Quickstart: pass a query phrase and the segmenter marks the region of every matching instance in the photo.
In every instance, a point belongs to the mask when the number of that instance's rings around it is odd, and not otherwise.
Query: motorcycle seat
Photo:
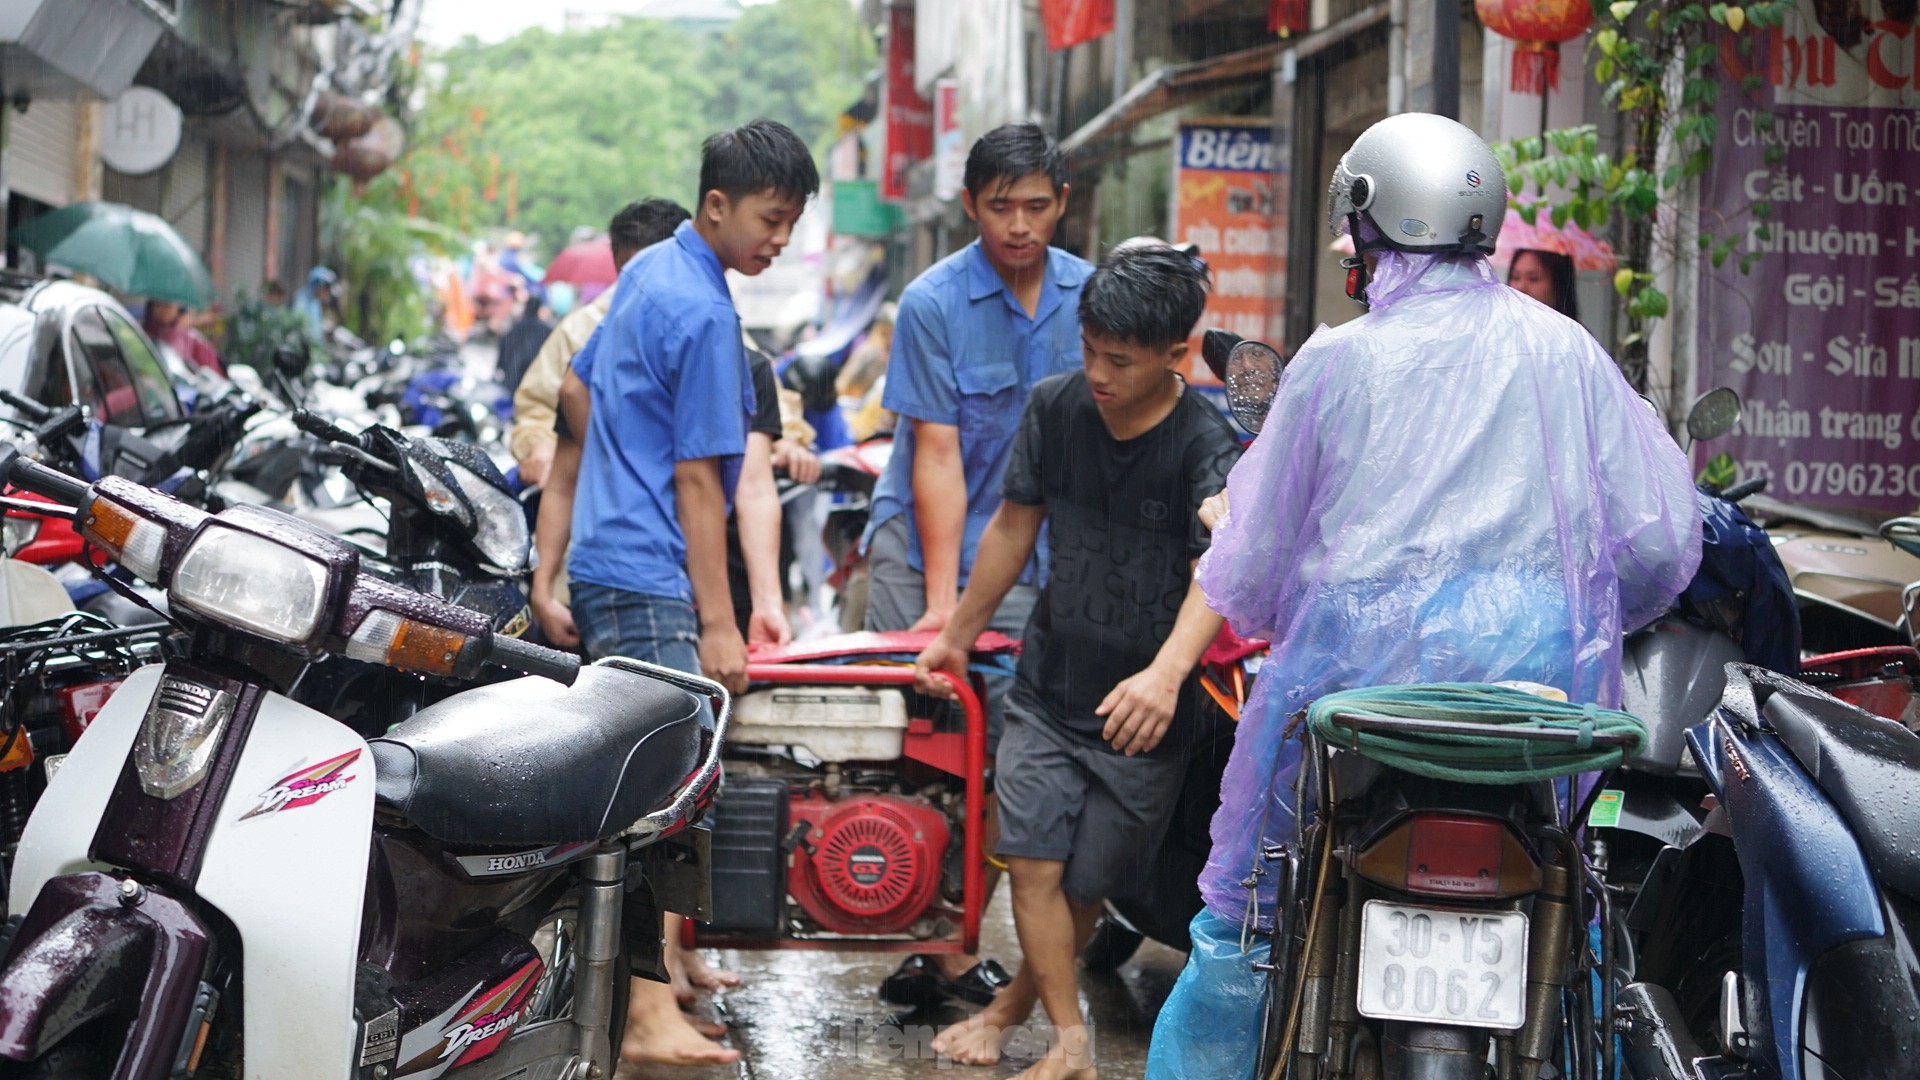
[[[685,691],[634,672],[598,665],[583,667],[571,688],[547,679],[526,677],[466,690],[428,707],[369,743],[376,772],[375,803],[441,842],[482,846],[523,846],[585,842],[610,838],[667,802],[698,764],[715,727],[709,703]]]
[[[1762,716],[1852,827],[1871,868],[1886,887],[1911,898],[1920,899],[1920,853],[1912,839],[1920,834],[1920,803],[1912,794],[1916,778],[1920,776],[1920,738],[1895,722],[1865,712],[1810,688],[1778,684],[1759,710]]]

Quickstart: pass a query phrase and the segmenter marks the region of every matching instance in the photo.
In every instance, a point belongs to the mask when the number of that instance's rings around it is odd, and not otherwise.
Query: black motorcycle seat
[[[683,690],[635,672],[598,665],[583,667],[571,688],[547,679],[526,677],[466,690],[429,707],[369,743],[376,771],[375,802],[441,842],[485,846],[526,846],[594,841],[614,836],[667,801],[698,764],[714,727],[709,703]]]
[[[1915,796],[1916,784],[1920,784],[1920,737],[1893,721],[1873,715],[1810,688],[1779,680],[1759,712],[1851,825],[1871,868],[1887,888],[1920,900],[1920,849],[1914,842],[1920,835],[1920,799]]]

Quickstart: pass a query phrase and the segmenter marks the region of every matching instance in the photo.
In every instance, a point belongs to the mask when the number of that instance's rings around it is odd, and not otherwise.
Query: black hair
[[[671,200],[658,197],[651,197],[627,204],[610,221],[608,232],[616,263],[624,263],[621,253],[629,257],[670,237],[678,226],[690,218],[688,210]]]
[[[1579,318],[1575,285],[1575,266],[1571,257],[1562,253],[1540,249],[1522,249],[1514,253],[1514,264],[1523,254],[1531,254],[1538,258],[1546,272],[1554,291],[1555,302],[1552,306],[1559,312],[1577,322]],[[1513,269],[1510,264],[1508,282],[1512,281]]]
[[[1065,156],[1054,139],[1036,124],[1029,122],[1007,123],[983,135],[970,149],[964,169],[964,187],[977,200],[990,183],[1004,188],[1029,175],[1040,174],[1048,179],[1056,194],[1064,187],[1067,174]]]
[[[777,121],[761,118],[711,136],[703,143],[698,195],[703,201],[707,192],[717,190],[733,201],[747,195],[767,192],[804,202],[817,194],[821,182],[809,148],[792,130]]]
[[[1090,333],[1160,350],[1187,340],[1204,312],[1209,290],[1209,272],[1206,263],[1198,257],[1167,246],[1141,246],[1110,252],[1083,286],[1078,313],[1082,326]]]

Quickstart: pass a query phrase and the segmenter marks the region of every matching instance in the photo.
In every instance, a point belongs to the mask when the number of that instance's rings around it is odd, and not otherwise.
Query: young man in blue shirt
[[[794,224],[820,184],[806,144],[782,124],[762,119],[710,137],[703,146],[699,201],[692,217],[668,239],[641,252],[623,267],[608,315],[575,359],[559,393],[562,414],[585,421],[568,559],[572,618],[591,657],[623,656],[706,674],[738,694],[746,689],[745,644],[735,620],[726,564],[726,520],[756,404],[739,322],[723,273],[729,269],[753,276],[766,269],[789,241]],[[682,1016],[670,986],[635,979],[621,1058],[683,1065],[737,1061],[739,1052],[712,1044]],[[678,942],[679,920],[668,917],[666,940]]]
[[[726,566],[725,520],[755,404],[737,315],[723,273],[729,269],[752,275],[766,269],[789,241],[793,226],[818,188],[818,175],[806,146],[788,129],[774,121],[758,120],[710,138],[703,148],[700,204],[669,240],[644,251],[623,268],[610,313],[575,360],[561,391],[563,409],[591,403],[573,515],[571,555],[572,612],[587,651],[594,656],[623,655],[709,675],[736,693],[745,690],[745,645],[733,618]]]
[[[1038,125],[1016,122],[988,132],[971,147],[965,168],[962,207],[979,228],[979,239],[916,277],[900,298],[883,406],[901,416],[889,465],[877,485],[868,532],[869,598],[864,626],[872,631],[941,630],[952,615],[972,566],[981,535],[997,508],[1015,430],[1031,386],[1042,378],[1080,368],[1081,344],[1077,304],[1092,265],[1049,244],[1068,201],[1064,154]],[[989,628],[1018,636],[1035,601],[1034,569],[1029,566],[1001,604]],[[943,954],[913,958],[908,966],[937,964],[945,981],[988,993],[977,972],[965,971],[975,958]],[[1012,680],[989,679],[989,755],[996,751],[1003,702]],[[884,990],[893,998],[914,997],[905,966]]]

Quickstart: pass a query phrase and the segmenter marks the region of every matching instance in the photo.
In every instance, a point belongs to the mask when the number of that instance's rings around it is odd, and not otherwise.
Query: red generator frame
[[[961,934],[958,940],[839,936],[830,938],[775,937],[770,939],[701,934],[691,919],[684,924],[694,939],[687,944],[729,948],[972,954],[978,951],[985,888],[984,815],[986,752],[986,718],[980,694],[973,682],[942,672],[936,674],[954,690],[964,717],[964,731],[937,731],[931,718],[911,717],[903,737],[902,758],[927,765],[963,780],[965,805],[960,843],[967,855],[962,862]],[[788,647],[753,649],[747,673],[753,685],[912,687],[914,668],[896,663],[825,663],[835,658],[915,655],[935,638],[934,632],[853,633]],[[1002,655],[1017,652],[1018,643],[997,633],[987,633],[977,641],[973,655]],[[951,908],[937,905],[928,910],[954,914]]]

